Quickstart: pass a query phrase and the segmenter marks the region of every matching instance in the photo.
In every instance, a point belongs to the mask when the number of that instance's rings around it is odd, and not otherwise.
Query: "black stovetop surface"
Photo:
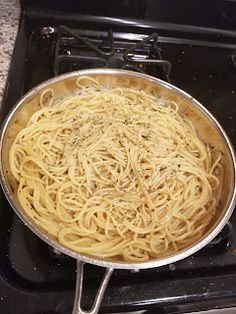
[[[231,140],[236,146],[236,126],[235,122],[236,112],[236,36],[226,30],[221,32],[208,28],[181,26],[177,30],[176,25],[151,22],[144,28],[142,23],[122,19],[116,20],[81,15],[70,21],[66,20],[61,16],[52,20],[46,13],[39,14],[34,10],[30,11],[26,10],[22,16],[12,64],[1,112],[2,120],[17,100],[32,87],[56,74],[89,67],[122,67],[147,72],[170,82],[188,92],[197,99],[212,112],[225,129]],[[144,310],[148,313],[182,313],[186,311],[236,305],[236,214],[234,213],[229,222],[219,236],[208,246],[192,256],[169,266],[135,272],[117,270],[112,276],[101,306],[101,313]],[[26,227],[16,216],[0,190],[0,313],[23,313],[28,314],[71,313],[74,295],[76,262],[71,258],[57,254]],[[87,265],[85,277],[84,307],[88,306],[93,298],[103,272],[103,268]],[[73,33],[60,26],[64,23]],[[147,37],[154,33],[150,38],[150,42]],[[144,38],[145,44],[140,44]]]

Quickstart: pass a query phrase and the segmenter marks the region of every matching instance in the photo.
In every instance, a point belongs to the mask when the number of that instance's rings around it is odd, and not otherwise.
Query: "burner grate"
[[[161,50],[158,44],[158,34],[154,33],[136,42],[128,42],[126,41],[117,43],[113,31],[109,30],[105,36],[100,36],[87,38],[79,33],[79,32],[62,25],[56,29],[51,27],[46,27],[41,30],[41,33],[46,36],[56,33],[55,57],[53,70],[55,75],[67,72],[86,68],[103,67],[127,69],[150,74],[157,76],[169,82],[170,82],[170,75],[172,66],[170,61],[164,60],[161,53]]]
[[[158,46],[158,35],[157,33],[153,33],[146,38],[141,41],[142,42],[137,42],[135,45],[128,49],[124,51],[123,56],[125,61],[129,64],[134,64],[138,65],[142,67],[146,65],[150,65],[159,66],[161,67],[163,76],[164,76],[166,81],[170,82],[170,75],[172,66],[170,61],[164,60],[163,59],[161,54],[161,50]],[[150,49],[150,53],[148,57],[148,58],[143,59],[145,58],[136,57],[135,54],[136,49],[137,49],[143,46],[148,43],[151,43]]]

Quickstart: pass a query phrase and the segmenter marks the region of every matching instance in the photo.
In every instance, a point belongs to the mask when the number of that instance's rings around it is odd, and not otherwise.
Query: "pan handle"
[[[81,307],[81,302],[83,287],[83,282],[84,266],[84,262],[77,260],[77,270],[76,287],[74,303],[73,310],[72,314],[97,314],[99,310],[101,302],[110,278],[113,272],[113,268],[107,268],[95,298],[92,308],[88,311],[84,311]]]

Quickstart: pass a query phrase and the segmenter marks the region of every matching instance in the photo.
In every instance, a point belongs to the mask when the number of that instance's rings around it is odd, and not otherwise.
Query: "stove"
[[[182,1],[181,9],[169,1],[139,1],[133,0],[111,1],[104,0],[97,2],[89,0],[85,3],[69,0],[65,3],[61,1],[40,1],[40,6],[33,1],[27,0],[21,2],[22,10],[19,30],[1,112],[1,122],[14,104],[22,95],[41,82],[56,75],[79,69],[98,67],[123,68],[147,73],[168,81],[191,94],[212,112],[225,129],[234,145],[236,145],[236,30],[235,16],[236,12],[236,1],[214,1],[214,8],[211,1],[189,5],[190,1]],[[222,232],[206,247],[190,257],[171,265],[137,272],[132,272],[125,270],[116,270],[112,276],[101,305],[101,313],[117,313],[135,311],[146,313],[182,313],[212,308],[231,307],[236,305],[236,213],[234,213]],[[55,251],[36,236],[18,219],[0,189],[0,313],[5,314],[18,313],[33,314],[71,313],[75,291],[76,261]],[[86,265],[83,304],[83,308],[89,308],[104,272],[103,268]]]

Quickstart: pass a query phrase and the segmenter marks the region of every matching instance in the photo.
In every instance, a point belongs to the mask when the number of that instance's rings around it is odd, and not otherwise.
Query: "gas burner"
[[[125,41],[123,43],[119,42],[119,47],[117,47],[117,42],[114,38],[113,30],[109,30],[105,37],[93,38],[91,35],[89,39],[83,36],[77,31],[75,31],[65,26],[61,25],[56,29],[49,27],[44,27],[41,31],[43,36],[48,37],[55,32],[57,35],[54,64],[54,75],[80,69],[98,67],[127,69],[150,74],[155,75],[169,82],[170,80],[171,64],[168,60],[163,60],[160,47],[158,45],[158,34],[154,33],[134,43]]]

